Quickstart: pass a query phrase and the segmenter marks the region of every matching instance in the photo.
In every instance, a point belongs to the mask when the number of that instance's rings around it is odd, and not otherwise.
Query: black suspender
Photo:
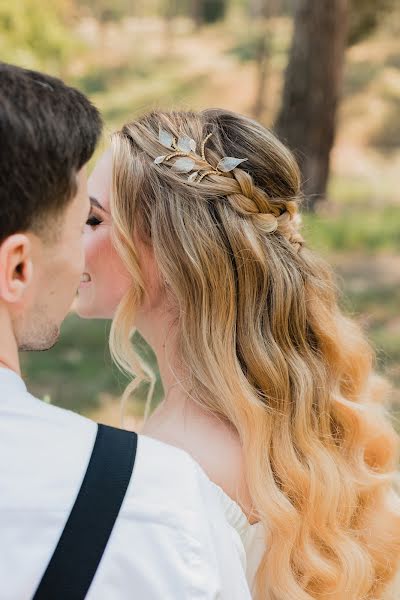
[[[97,434],[89,464],[81,487],[57,546],[35,594],[32,600],[83,600],[91,584],[110,536],[126,492],[131,476],[135,460],[137,444],[137,434],[102,425],[98,425]]]

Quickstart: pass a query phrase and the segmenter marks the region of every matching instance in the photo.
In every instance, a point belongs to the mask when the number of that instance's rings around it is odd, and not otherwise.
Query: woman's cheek
[[[85,242],[85,254],[87,270],[92,277],[96,279],[101,279],[103,272],[107,272],[107,263],[109,260],[109,255],[111,250],[111,246],[107,233],[103,228],[103,231],[97,230],[88,233]]]
[[[130,284],[130,279],[128,274],[112,243],[108,226],[99,226],[99,228],[88,232],[85,241],[86,269],[92,280],[91,287],[91,310],[92,316],[96,316],[102,318],[112,318],[119,303],[122,297],[128,289]]]
[[[128,291],[130,284],[130,277],[114,247],[110,238],[101,241],[98,254],[97,263],[97,268],[101,275],[99,283],[100,283],[105,300],[105,306],[110,317],[112,317],[118,305],[124,294]]]

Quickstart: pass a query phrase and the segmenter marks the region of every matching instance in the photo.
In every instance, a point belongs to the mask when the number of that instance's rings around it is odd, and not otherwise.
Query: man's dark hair
[[[40,230],[50,216],[60,214],[75,194],[77,189],[76,174],[91,157],[101,133],[102,125],[98,111],[81,92],[64,84],[61,80],[44,74],[0,62],[0,242],[13,233],[31,230]]]

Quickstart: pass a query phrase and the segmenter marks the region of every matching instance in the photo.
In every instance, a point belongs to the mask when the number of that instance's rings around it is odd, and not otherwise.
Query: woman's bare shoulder
[[[184,450],[199,464],[210,480],[218,486],[233,500],[238,503],[248,516],[251,512],[251,501],[246,482],[242,448],[237,432],[228,424],[200,409],[191,410],[190,416],[186,415],[185,422],[179,423],[179,419],[167,421],[163,423],[153,422],[143,428],[143,433]]]

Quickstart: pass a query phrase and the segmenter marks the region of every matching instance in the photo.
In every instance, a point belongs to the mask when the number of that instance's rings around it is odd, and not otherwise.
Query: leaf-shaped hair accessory
[[[248,160],[247,158],[241,159],[240,159],[233,157],[224,157],[224,158],[220,160],[217,166],[217,170],[221,171],[222,172],[230,172],[240,164],[243,162]]]
[[[188,182],[193,182],[191,183],[195,182],[197,175],[198,177],[199,171],[194,171],[196,172],[191,173],[188,178]]]
[[[176,160],[172,167],[173,170],[177,172],[184,173],[188,173],[193,170],[194,165],[195,167],[195,162],[192,158],[188,157],[183,157]]]
[[[184,136],[179,137],[176,146],[178,150],[185,152],[196,152],[196,144],[195,140],[194,140],[188,136],[184,135]]]
[[[159,130],[159,138],[158,138],[161,144],[169,148],[173,148],[175,142],[174,138],[171,134],[160,127]]]
[[[233,170],[239,165],[249,159],[245,158],[224,157],[218,162],[217,166],[210,164],[205,155],[205,147],[206,143],[212,135],[210,132],[201,143],[200,151],[200,155],[196,153],[196,144],[195,140],[187,135],[182,135],[176,140],[173,135],[166,131],[160,126],[159,131],[159,142],[171,150],[170,154],[157,156],[154,160],[155,165],[167,164],[171,166],[173,171],[180,173],[191,173],[188,178],[188,182],[193,183],[200,183],[207,175],[214,175],[223,176]],[[177,159],[173,163],[172,159]]]

